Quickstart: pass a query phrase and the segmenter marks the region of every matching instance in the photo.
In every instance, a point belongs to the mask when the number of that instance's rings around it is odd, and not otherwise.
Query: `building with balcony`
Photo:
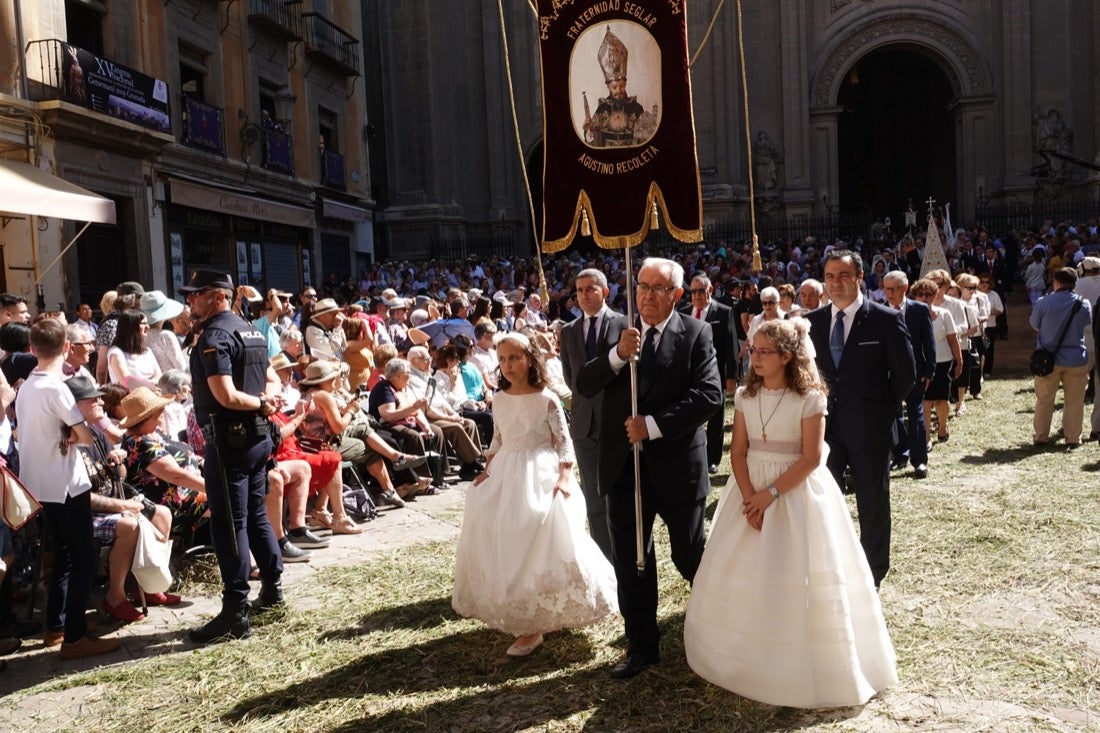
[[[0,124],[0,136],[20,145],[7,155],[30,163],[115,204],[115,223],[94,223],[63,253],[83,224],[61,218],[38,217],[34,222],[17,220],[1,230],[3,288],[35,299],[38,280],[46,304],[98,303],[101,294],[127,278],[174,294],[192,269],[206,267],[230,271],[239,282],[294,291],[317,280],[321,271],[352,275],[373,256],[373,204],[369,188],[369,162],[361,131],[366,111],[358,38],[362,25],[358,5],[326,0],[188,0],[106,3],[93,0],[24,0],[0,12],[0,32],[10,35],[8,47],[27,49],[0,59],[3,68],[18,70],[0,77],[0,106],[21,111],[26,123],[9,113]],[[54,256],[59,262],[42,274]]]

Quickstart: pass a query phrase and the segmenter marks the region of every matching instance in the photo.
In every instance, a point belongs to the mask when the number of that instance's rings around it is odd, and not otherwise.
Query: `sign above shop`
[[[171,182],[171,203],[240,217],[292,226],[312,229],[316,227],[316,218],[313,210],[306,208],[200,185],[173,178]]]

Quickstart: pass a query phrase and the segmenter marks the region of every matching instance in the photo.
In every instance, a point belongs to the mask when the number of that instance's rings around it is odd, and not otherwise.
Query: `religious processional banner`
[[[696,153],[687,46],[686,0],[529,0],[538,14],[544,115],[544,211],[542,247],[546,253],[567,248],[585,221],[599,247],[622,248],[642,243],[654,219],[650,208],[659,205],[665,224],[674,237],[685,242],[701,242],[702,200]]]

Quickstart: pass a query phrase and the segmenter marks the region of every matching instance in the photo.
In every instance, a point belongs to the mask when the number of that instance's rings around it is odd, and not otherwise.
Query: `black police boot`
[[[251,634],[247,601],[238,605],[228,606],[223,603],[223,608],[219,614],[202,626],[191,630],[188,635],[193,643],[201,644],[218,643],[231,640],[249,638]]]
[[[284,610],[286,606],[282,590],[281,580],[277,580],[273,582],[263,582],[257,600],[251,604],[251,615],[256,616],[270,611],[279,610]]]

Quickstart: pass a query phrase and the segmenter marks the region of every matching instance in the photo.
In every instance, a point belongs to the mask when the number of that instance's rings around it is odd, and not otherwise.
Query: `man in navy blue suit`
[[[735,317],[734,310],[711,297],[714,291],[710,278],[702,271],[692,275],[689,291],[690,302],[680,307],[680,312],[695,319],[704,321],[711,325],[713,340],[722,387],[722,405],[711,417],[707,424],[707,456],[709,473],[715,473],[722,458],[724,443],[725,402],[727,393],[732,393],[736,387],[740,348],[734,323]]]
[[[925,391],[934,376],[936,365],[935,343],[930,309],[925,304],[906,297],[909,284],[907,275],[903,271],[894,270],[884,276],[884,289],[888,305],[902,313],[909,333],[915,362],[916,380],[905,400],[905,414],[908,424],[903,420],[900,410],[896,421],[897,433],[893,451],[894,458],[893,469],[903,468],[907,461],[914,467],[916,478],[927,478],[928,470],[927,430],[925,426],[923,405]]]
[[[856,495],[861,541],[877,588],[889,569],[891,519],[890,515],[889,484],[893,427],[898,408],[915,381],[915,364],[907,327],[899,312],[865,299],[860,289],[864,274],[860,254],[846,250],[832,250],[825,256],[824,283],[832,303],[807,314],[819,372],[829,387],[828,414],[825,437],[830,450],[827,465],[841,487],[847,470],[851,472]]]

